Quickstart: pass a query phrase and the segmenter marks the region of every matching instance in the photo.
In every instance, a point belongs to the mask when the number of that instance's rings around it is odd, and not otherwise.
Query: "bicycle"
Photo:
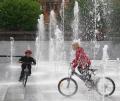
[[[85,69],[81,71],[81,74],[79,74],[74,70],[71,68],[72,71],[71,71],[69,76],[59,81],[58,86],[58,90],[60,93],[61,94],[64,96],[69,97],[75,95],[78,89],[78,85],[75,79],[72,78],[73,74],[74,75],[80,78],[85,84],[88,89],[97,91],[97,93],[105,97],[107,97],[113,94],[115,90],[115,84],[113,80],[111,78],[107,77],[96,77],[95,71],[96,73],[97,69]]]
[[[29,64],[26,64],[26,69],[25,67],[24,72],[22,80],[23,86],[26,87],[27,79],[28,81],[28,76],[30,75],[29,70],[28,68]]]

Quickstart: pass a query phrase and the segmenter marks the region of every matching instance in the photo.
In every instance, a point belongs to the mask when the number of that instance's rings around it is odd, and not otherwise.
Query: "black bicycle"
[[[26,64],[26,68],[24,70],[23,79],[22,77],[23,86],[26,87],[27,79],[28,81],[28,76],[30,75],[29,70],[28,68],[29,64]]]
[[[59,81],[58,86],[58,88],[59,92],[64,96],[68,96],[66,97],[72,96],[77,93],[78,87],[77,82],[72,78],[73,76],[74,75],[78,77],[84,82],[86,86],[89,90],[93,90],[97,91],[97,93],[101,95],[106,97],[112,95],[114,93],[115,89],[115,84],[113,80],[111,78],[107,77],[98,77],[95,75],[95,71],[96,73],[97,69],[87,69],[81,70],[81,74],[79,74],[73,70],[71,68],[71,71],[69,77],[63,78],[63,79]]]

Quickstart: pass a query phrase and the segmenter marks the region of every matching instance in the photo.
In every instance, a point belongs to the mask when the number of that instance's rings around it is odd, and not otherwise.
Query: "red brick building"
[[[50,11],[53,10],[54,10],[56,14],[59,14],[59,11],[61,7],[62,0],[38,0],[42,5],[43,13],[45,17],[45,23],[49,23],[49,19]],[[69,2],[70,4],[70,0],[65,0],[65,6],[66,8]]]

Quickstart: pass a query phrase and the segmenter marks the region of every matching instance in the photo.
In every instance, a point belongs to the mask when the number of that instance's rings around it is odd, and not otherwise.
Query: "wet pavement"
[[[75,78],[77,82],[79,87],[78,91],[75,96],[69,97],[65,97],[63,96],[58,92],[57,85],[59,81],[60,80],[68,75],[68,68],[66,67],[67,65],[62,66],[61,64],[55,64],[54,67],[52,63],[41,63],[41,65],[36,68],[37,67],[33,67],[32,72],[32,76],[29,77],[28,82],[26,88],[24,88],[21,82],[18,82],[19,75],[20,73],[20,69],[21,69],[19,64],[13,64],[13,65],[2,63],[0,65],[0,101],[119,101],[120,99],[120,63],[118,62],[112,61],[111,60],[107,69],[107,75],[113,79],[116,85],[116,89],[113,95],[109,97],[105,98],[104,98],[98,94],[94,91],[88,91],[88,90],[82,81],[76,78]],[[96,60],[95,65],[97,65],[101,62],[97,61]],[[48,65],[45,65],[46,64]]]

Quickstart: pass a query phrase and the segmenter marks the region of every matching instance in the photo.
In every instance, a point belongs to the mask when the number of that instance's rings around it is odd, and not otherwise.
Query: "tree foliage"
[[[112,19],[112,24],[111,24],[113,29],[113,33],[120,34],[120,0],[114,0],[113,2],[113,6]]]
[[[36,28],[37,20],[38,17],[41,12],[40,8],[40,4],[34,0],[5,0],[1,2],[0,5],[0,29],[9,30],[34,30]]]

